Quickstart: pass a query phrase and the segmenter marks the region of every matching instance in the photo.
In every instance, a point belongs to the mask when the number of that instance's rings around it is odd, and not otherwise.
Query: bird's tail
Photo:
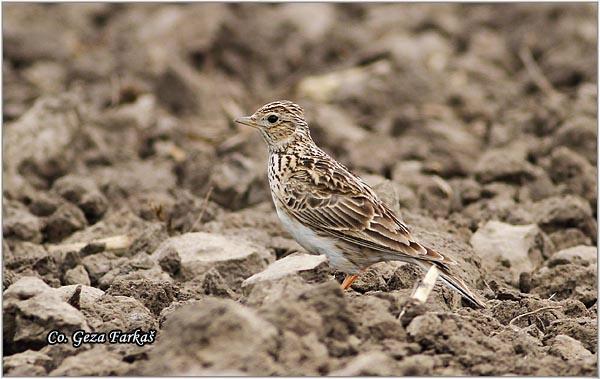
[[[439,272],[439,277],[445,285],[456,291],[473,304],[480,308],[486,308],[485,299],[473,292],[462,280],[451,273],[446,265],[440,262],[420,260],[416,262],[420,267],[426,271],[433,265],[435,265]]]

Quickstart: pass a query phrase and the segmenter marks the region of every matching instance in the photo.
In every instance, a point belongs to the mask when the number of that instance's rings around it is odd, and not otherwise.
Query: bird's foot
[[[346,275],[346,276],[341,285],[342,290],[344,290],[348,289],[351,285],[358,277],[358,275]]]

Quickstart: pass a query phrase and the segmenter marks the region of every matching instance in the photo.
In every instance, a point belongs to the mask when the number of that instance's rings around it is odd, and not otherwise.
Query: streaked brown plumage
[[[263,136],[269,149],[268,177],[273,200],[282,223],[301,245],[311,252],[327,255],[331,266],[353,276],[344,280],[344,287],[349,286],[359,273],[372,264],[382,261],[401,261],[416,264],[426,270],[434,264],[440,271],[440,276],[445,283],[476,305],[485,307],[483,300],[467,287],[465,283],[450,272],[449,267],[457,263],[451,258],[421,244],[412,236],[407,226],[403,224],[390,208],[384,204],[367,184],[315,145],[312,139],[301,107],[289,101],[276,101],[263,106],[251,116],[238,118],[236,122],[257,128]]]

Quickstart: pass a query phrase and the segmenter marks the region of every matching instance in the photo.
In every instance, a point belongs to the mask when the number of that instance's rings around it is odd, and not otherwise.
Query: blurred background
[[[596,22],[594,5],[525,4],[521,5],[399,4],[226,4],[153,5],[103,4],[5,4],[4,9],[4,84],[3,115],[5,123],[19,119],[40,98],[59,98],[68,92],[92,126],[82,128],[78,144],[71,145],[74,160],[54,156],[54,167],[20,167],[39,186],[48,186],[58,177],[72,171],[95,171],[131,160],[147,161],[175,154],[175,171],[180,185],[196,195],[206,194],[211,173],[225,159],[233,159],[239,171],[257,165],[264,171],[266,152],[257,133],[231,123],[235,116],[250,114],[263,103],[278,99],[290,99],[305,107],[315,141],[352,169],[394,178],[397,161],[410,159],[420,162],[420,170],[447,178],[469,176],[483,151],[504,146],[513,160],[522,157],[531,162],[547,155],[555,145],[566,145],[595,166]],[[269,198],[262,182],[244,202],[254,203]],[[217,190],[214,197],[224,206],[242,207]],[[18,166],[22,157],[14,156],[6,147],[5,164]],[[251,180],[245,172],[237,183]],[[595,199],[588,198],[595,209]]]
[[[232,123],[235,117],[250,114],[267,102],[286,98],[302,105],[317,144],[368,181],[413,224],[444,233],[468,247],[454,253],[466,262],[467,281],[496,280],[498,288],[511,287],[494,316],[504,324],[520,313],[539,307],[532,302],[517,308],[518,291],[535,293],[545,299],[579,301],[568,317],[592,317],[579,338],[591,352],[595,351],[596,276],[590,265],[570,265],[568,276],[557,268],[536,272],[556,252],[579,245],[590,247],[596,243],[597,193],[597,4],[589,4],[243,4],[128,4],[106,3],[32,4],[4,3],[3,8],[3,213],[4,289],[25,276],[36,276],[52,287],[81,283],[126,296],[139,297],[154,313],[147,325],[158,326],[160,311],[172,302],[209,296],[241,298],[241,280],[264,269],[267,263],[199,273],[193,281],[170,275],[167,267],[147,263],[148,255],[171,236],[198,230],[249,237],[275,260],[298,248],[280,228],[273,214],[266,174],[267,149],[256,130]],[[422,374],[590,374],[566,363],[562,371],[551,371],[541,360],[530,359],[513,372],[513,357],[500,356],[487,368],[462,360],[448,371],[438,362],[435,371],[406,371],[407,375]],[[44,245],[88,241],[116,235],[131,235],[135,241],[121,257],[104,252],[73,261],[46,251]],[[38,337],[11,330],[5,331],[5,352],[14,353],[45,345]],[[144,287],[116,287],[116,279],[134,273],[151,283],[160,277],[167,301],[158,305],[149,302],[165,299]],[[397,287],[357,286],[384,291],[400,288],[409,292],[417,273],[405,270],[394,283],[383,270],[374,276]],[[329,365],[249,372],[319,374],[330,372],[347,361],[332,359]],[[121,361],[123,355],[136,362],[140,356],[118,351],[118,371],[55,371],[89,375],[138,372]],[[471,235],[479,233],[484,243],[494,235],[516,242],[503,252],[474,243]],[[340,348],[328,345],[330,356],[349,354],[355,346]],[[513,228],[529,224],[536,237]],[[514,246],[523,254],[515,259]]]

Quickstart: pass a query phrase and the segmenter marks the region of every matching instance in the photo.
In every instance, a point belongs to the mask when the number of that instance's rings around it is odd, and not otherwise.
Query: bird
[[[268,181],[276,212],[284,227],[302,247],[311,253],[325,255],[331,267],[346,274],[341,286],[345,291],[363,271],[375,263],[385,261],[398,261],[416,265],[426,271],[435,266],[438,270],[442,282],[459,293],[476,307],[486,308],[484,300],[474,292],[458,277],[450,271],[450,267],[458,265],[454,259],[419,242],[392,209],[383,202],[369,185],[316,145],[312,138],[302,107],[290,100],[279,100],[263,105],[251,115],[236,118],[234,122],[258,129],[266,143],[268,150]]]

